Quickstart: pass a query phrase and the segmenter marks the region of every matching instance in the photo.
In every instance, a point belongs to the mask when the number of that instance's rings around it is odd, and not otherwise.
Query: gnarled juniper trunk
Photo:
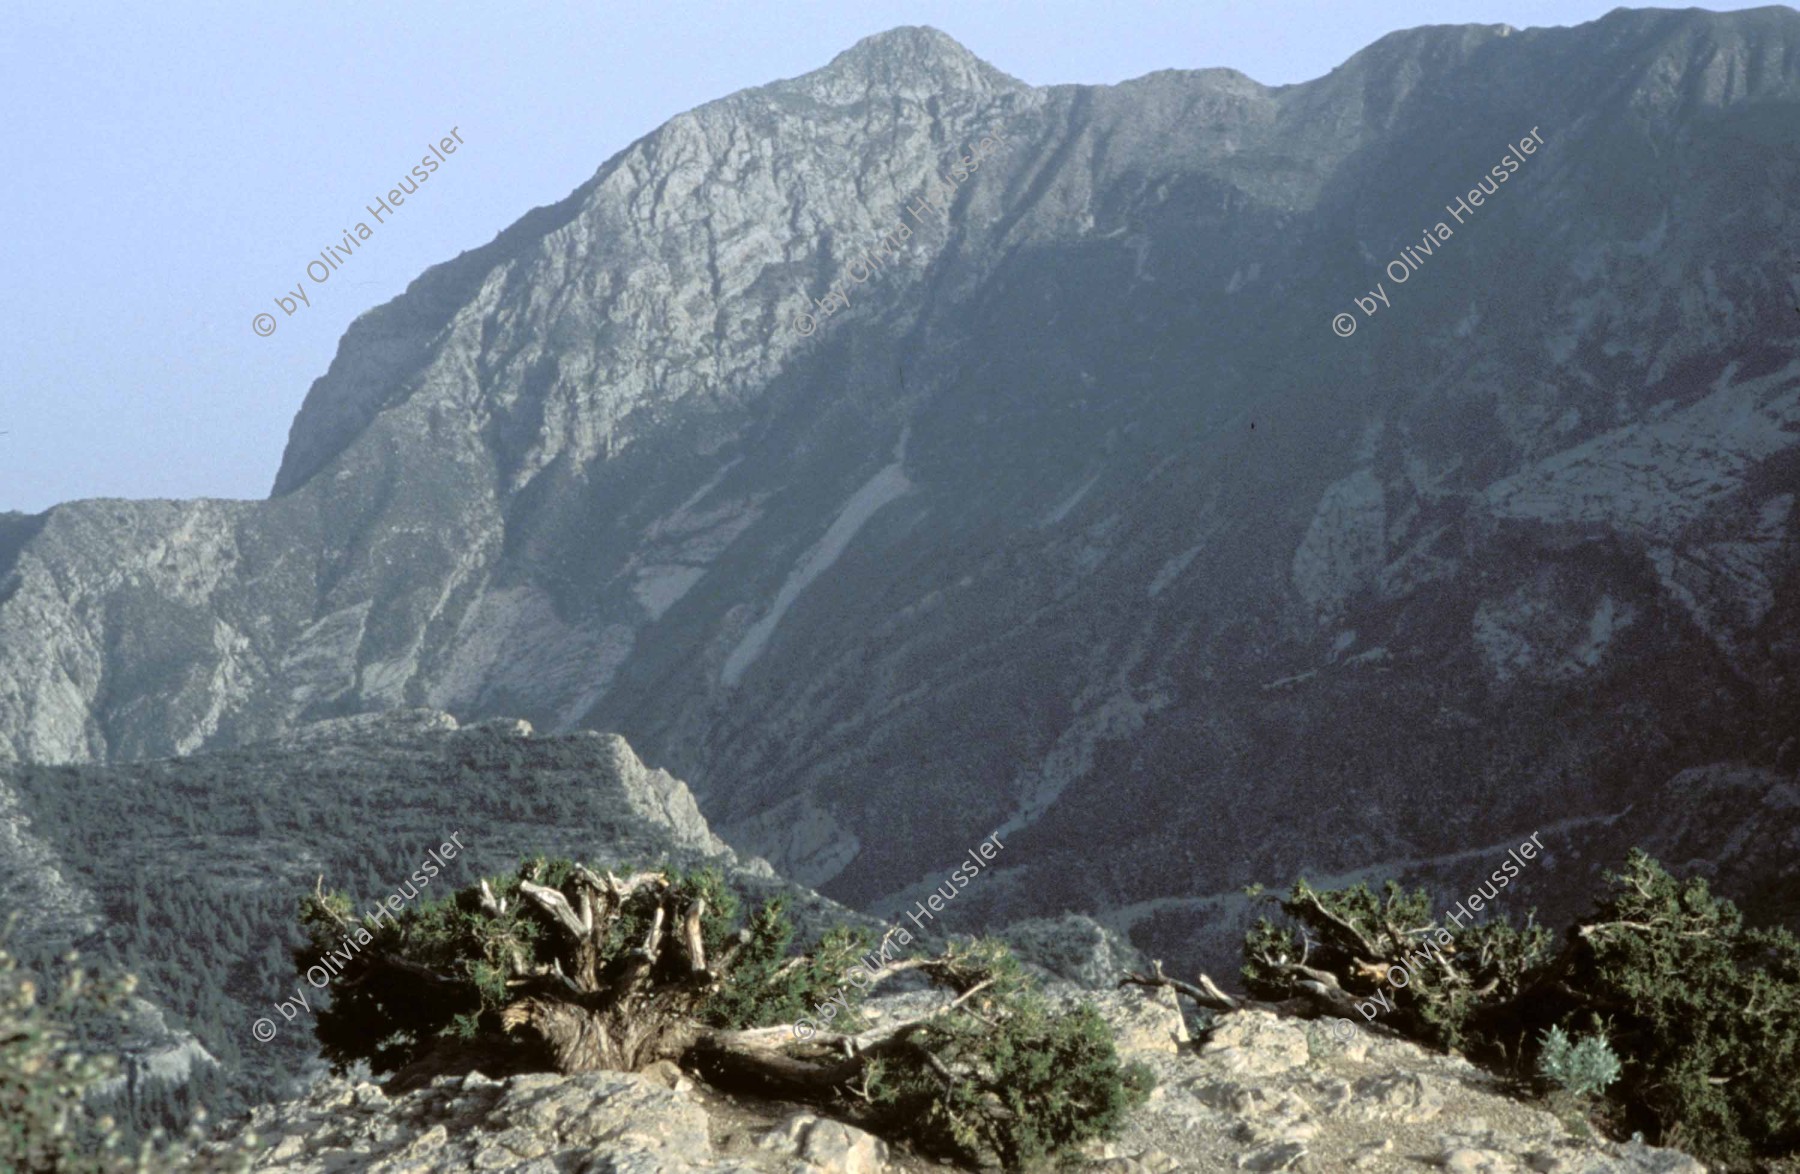
[[[678,1060],[694,1042],[697,1033],[690,1019],[644,1003],[599,1009],[562,999],[533,997],[510,1004],[502,1013],[502,1023],[508,1032],[529,1029],[545,1042],[558,1073],[567,1074],[607,1070],[637,1071],[661,1059]]]
[[[715,874],[599,874],[571,860],[524,861],[516,877],[488,878],[440,903],[412,907],[388,925],[356,925],[348,897],[317,891],[300,913],[313,942],[295,960],[308,966],[354,937],[357,947],[336,975],[331,1006],[320,1011],[319,1040],[335,1064],[363,1061],[401,1087],[416,1088],[449,1074],[483,1073],[636,1071],[669,1059],[717,1087],[811,1102],[839,1119],[901,1134],[971,1165],[992,1160],[1019,1167],[1026,1158],[1116,1130],[1122,1112],[1145,1092],[1142,1074],[1120,1068],[1109,1031],[1096,1013],[1059,1010],[1037,992],[1006,949],[993,941],[950,946],[940,954],[887,961],[858,986],[862,993],[894,974],[920,972],[955,996],[910,1020],[862,1031],[845,974],[868,943],[849,930],[832,930],[808,953],[789,953],[793,930],[774,901],[733,930],[736,900]],[[793,1019],[835,982],[841,1015],[822,1016],[837,1028],[801,1034]]]
[[[657,1060],[676,1058],[693,1040],[692,1014],[702,999],[720,985],[736,950],[728,950],[717,970],[709,968],[701,925],[708,905],[703,897],[682,903],[665,873],[641,873],[622,880],[577,866],[572,876],[575,904],[560,889],[524,881],[519,890],[549,916],[566,939],[572,977],[557,964],[537,967],[528,978],[535,990],[505,1006],[500,1019],[507,1032],[529,1029],[546,1043],[558,1071],[637,1070]],[[629,900],[643,893],[655,899],[641,944],[607,962],[607,944],[618,931]],[[504,912],[497,901],[493,912]]]
[[[834,1036],[801,1043],[788,1026],[731,1030],[706,1026],[704,1006],[727,986],[755,935],[748,924],[708,950],[703,924],[708,912],[708,899],[655,870],[622,878],[571,863],[551,874],[529,865],[514,892],[497,895],[485,880],[469,893],[487,931],[476,936],[483,964],[461,979],[407,956],[409,942],[401,928],[359,957],[340,985],[374,1001],[368,1010],[377,1015],[411,1015],[407,1028],[417,1040],[444,1034],[436,1026],[452,1019],[471,1024],[497,1011],[487,1024],[500,1027],[448,1045],[439,1064],[421,1056],[406,1065],[405,1080],[427,1080],[449,1062],[490,1063],[519,1068],[545,1065],[562,1074],[640,1070],[660,1060],[677,1060],[719,1085],[815,1101],[829,1100],[863,1078],[874,1059],[917,1055],[924,1021],[961,1006],[993,982],[948,959],[914,959],[890,964],[877,979],[920,968],[963,993],[956,1003],[915,1021],[858,1037]],[[322,916],[336,917],[321,891],[316,900]],[[806,961],[794,957],[773,972],[785,974]],[[520,912],[528,910],[533,931],[521,930]]]

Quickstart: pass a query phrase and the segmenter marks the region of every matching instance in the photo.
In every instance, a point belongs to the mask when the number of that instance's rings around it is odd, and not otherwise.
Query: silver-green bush
[[[1616,1081],[1621,1073],[1621,1065],[1606,1039],[1600,1035],[1588,1035],[1575,1042],[1558,1026],[1553,1026],[1543,1033],[1537,1067],[1539,1075],[1548,1082],[1578,1095],[1597,1095]]]

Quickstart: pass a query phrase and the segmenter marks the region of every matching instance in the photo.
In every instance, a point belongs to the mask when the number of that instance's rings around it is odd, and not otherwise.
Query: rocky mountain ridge
[[[827,894],[878,912],[904,904],[990,831],[1006,835],[1007,861],[958,907],[982,922],[1131,909],[1387,860],[1447,859],[1544,822],[1594,828],[1686,772],[1779,771],[1799,713],[1794,494],[1800,483],[1800,346],[1790,242],[1800,106],[1800,15],[1773,8],[1729,14],[1621,10],[1579,28],[1431,27],[1387,36],[1315,82],[1271,89],[1228,70],[1165,71],[1113,87],[1027,87],[928,28],[872,37],[813,74],[731,96],[675,118],[603,165],[592,180],[357,320],[300,411],[268,502],[80,502],[0,523],[0,760],[111,764],[258,743],[316,720],[423,705],[471,719],[519,714],[548,731],[611,728],[686,780],[726,838]],[[1346,340],[1328,326],[1403,245],[1533,126],[1547,145],[1380,314]],[[1007,141],[822,332],[802,338],[793,319],[983,135]],[[1133,921],[1137,945],[1195,961],[1200,916]]]

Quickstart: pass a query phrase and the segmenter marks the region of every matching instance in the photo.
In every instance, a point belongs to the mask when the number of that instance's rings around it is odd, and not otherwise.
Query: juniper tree
[[[1800,1146],[1800,942],[1784,928],[1749,928],[1732,902],[1713,897],[1704,878],[1676,879],[1645,853],[1634,849],[1620,871],[1607,874],[1609,889],[1598,902],[1593,916],[1571,930],[1568,956],[1544,997],[1569,1001],[1574,1011],[1605,1013],[1611,1025],[1611,1042],[1625,1066],[1614,1092],[1636,1127],[1689,1139],[1708,1154],[1727,1159],[1792,1152]]]
[[[718,1086],[810,1101],[882,1132],[906,1134],[940,1153],[1013,1166],[1117,1129],[1123,1109],[1143,1096],[1144,1074],[1120,1066],[1110,1035],[1092,1012],[1053,1016],[1003,946],[983,942],[890,961],[861,982],[848,981],[868,936],[840,928],[806,952],[792,952],[793,929],[778,901],[740,918],[739,903],[717,875],[652,869],[615,876],[567,860],[526,860],[515,876],[486,878],[436,902],[419,902],[380,922],[355,918],[349,898],[318,889],[302,902],[301,921],[310,941],[294,955],[302,972],[326,964],[331,1001],[315,1027],[325,1056],[340,1071],[361,1061],[404,1086],[454,1065],[485,1070],[634,1071],[667,1059]],[[944,1004],[911,1019],[865,1031],[853,1014],[867,990],[902,972],[918,972],[950,994]],[[804,1038],[793,1021],[829,1001],[844,1014]]]
[[[1337,1015],[1362,1020],[1355,1007],[1378,989],[1394,1007],[1379,1022],[1421,1042],[1458,1049],[1524,1079],[1534,1075],[1546,1041],[1565,1040],[1569,1030],[1605,1028],[1617,1072],[1591,1046],[1586,1067],[1626,1127],[1728,1163],[1800,1150],[1800,940],[1783,928],[1750,928],[1732,903],[1712,896],[1704,879],[1677,880],[1645,853],[1633,849],[1583,920],[1557,938],[1530,920],[1517,929],[1502,918],[1458,930],[1436,953],[1422,958],[1419,943],[1440,937],[1424,892],[1407,893],[1389,881],[1380,897],[1361,884],[1333,892],[1299,882],[1280,904],[1284,920],[1261,919],[1246,935],[1244,977],[1252,997],[1231,996],[1205,975],[1188,984],[1156,971],[1124,981],[1174,989],[1215,1010],[1260,1006],[1306,1016]],[[1393,966],[1406,969],[1404,985],[1390,980]],[[1563,1071],[1568,1057],[1549,1057],[1548,1066]]]

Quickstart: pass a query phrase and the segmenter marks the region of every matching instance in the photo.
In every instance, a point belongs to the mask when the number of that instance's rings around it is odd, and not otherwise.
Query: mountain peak
[[[948,34],[928,26],[902,26],[866,37],[835,57],[827,66],[798,80],[826,90],[853,89],[857,94],[870,89],[878,89],[920,99],[949,91],[982,91],[1020,87],[1024,84],[989,65]]]
[[[930,26],[901,26],[865,37],[833,59],[830,67],[864,68],[871,64],[894,63],[921,65],[929,68],[940,63],[980,63],[980,59],[950,35]]]

